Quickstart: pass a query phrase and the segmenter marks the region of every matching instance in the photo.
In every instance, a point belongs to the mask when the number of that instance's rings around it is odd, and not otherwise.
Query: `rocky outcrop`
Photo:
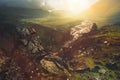
[[[8,79],[12,79],[13,76],[15,79],[16,80],[20,80],[17,78],[24,75],[28,78],[25,80],[40,80],[38,79],[45,80],[69,80],[68,78],[74,77],[72,76],[77,73],[76,77],[80,76],[81,78],[82,79],[69,79],[72,80],[81,80],[85,79],[96,80],[107,80],[107,76],[105,75],[110,75],[110,77],[116,74],[111,70],[118,70],[119,66],[118,63],[114,62],[114,63],[109,61],[105,64],[107,65],[100,65],[96,63],[103,60],[105,59],[102,59],[108,57],[110,58],[111,59],[114,57],[109,57],[108,55],[101,54],[102,50],[99,48],[103,47],[101,44],[105,44],[105,45],[113,41],[109,41],[109,39],[104,40],[104,39],[100,37],[100,39],[94,36],[97,30],[97,26],[96,23],[88,23],[84,22],[80,25],[76,26],[71,29],[74,32],[71,32],[72,36],[63,46],[59,52],[55,52],[51,50],[48,51],[45,46],[43,46],[43,41],[47,39],[50,40],[53,40],[54,43],[56,41],[53,39],[54,35],[49,39],[48,37],[49,36],[46,32],[47,37],[43,34],[39,32],[35,30],[39,29],[34,27],[22,28],[17,28],[17,37],[16,42],[18,45],[14,47],[18,47],[13,49],[12,48],[11,56],[8,52],[8,54],[5,52],[10,58],[11,61],[7,63],[5,58],[4,57],[0,55],[0,80],[5,78],[4,77],[4,76],[10,78]],[[117,61],[119,61],[119,57],[117,53],[116,55],[118,57],[114,58],[117,59]],[[48,44],[50,41],[47,43],[45,41],[46,45],[48,45],[47,47],[48,49],[50,45]],[[42,40],[43,39],[41,42],[41,35],[46,37],[44,40],[42,36]],[[101,53],[98,55],[97,54],[97,53],[98,50]],[[114,40],[120,40],[118,39],[120,38],[116,39]],[[93,57],[95,54],[95,58]],[[14,73],[16,74],[18,75],[14,75]],[[52,31],[48,32],[51,33]],[[9,48],[4,47],[7,49]],[[82,77],[86,77],[84,78],[83,79]],[[50,44],[53,45],[53,43]],[[103,56],[103,55],[106,56],[104,57]],[[113,47],[113,42],[112,45]],[[92,38],[91,36],[92,34]],[[101,56],[100,55],[102,55],[102,57]]]
[[[47,52],[45,52],[45,50],[41,43],[40,36],[39,36],[34,28],[17,28],[17,33],[18,31],[19,39],[18,37],[19,40],[23,45],[24,46],[30,51],[31,51],[32,54],[37,54],[35,55],[39,54],[39,56],[43,56],[47,54]]]
[[[70,73],[68,72],[66,63],[58,56],[51,54],[50,53],[52,52],[46,52],[45,48],[43,47],[40,39],[40,36],[39,36],[34,28],[30,29],[32,28],[18,28],[17,30],[19,37],[20,38],[18,38],[20,42],[21,42],[24,47],[28,49],[28,51],[30,51],[29,55],[33,54],[32,55],[36,58],[40,58],[37,60],[40,60],[40,63],[42,68],[50,73],[63,76],[63,75],[70,76]]]

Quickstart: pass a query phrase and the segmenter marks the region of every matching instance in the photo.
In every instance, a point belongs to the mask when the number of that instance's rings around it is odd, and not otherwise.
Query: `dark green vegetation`
[[[63,48],[63,46],[65,42],[71,40],[72,36],[70,34],[70,28],[81,23],[82,20],[70,19],[60,17],[60,18],[55,17],[51,18],[47,14],[54,15],[40,10],[40,13],[38,10],[24,9],[11,8],[8,10],[1,8],[0,15],[0,69],[0,80],[54,80],[87,80],[119,80],[120,78],[120,26],[119,22],[111,25],[99,26],[98,25],[99,29],[91,31],[91,32],[85,34],[70,45],[73,47],[66,49],[68,48]],[[41,19],[37,21],[37,25],[32,18],[35,18],[39,16]],[[27,19],[31,20],[32,21],[28,21],[23,21]],[[59,50],[62,48],[64,49],[63,51]],[[43,18],[45,16],[48,18]],[[35,28],[35,33],[34,31]]]

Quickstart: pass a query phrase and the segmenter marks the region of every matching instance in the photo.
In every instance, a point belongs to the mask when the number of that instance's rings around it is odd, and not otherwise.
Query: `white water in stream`
[[[72,43],[82,36],[82,35],[91,31],[93,26],[93,23],[89,21],[83,21],[80,25],[74,26],[76,27],[71,28],[70,35],[74,36],[73,37],[73,39],[69,41],[66,42],[63,47],[70,47],[71,42]]]

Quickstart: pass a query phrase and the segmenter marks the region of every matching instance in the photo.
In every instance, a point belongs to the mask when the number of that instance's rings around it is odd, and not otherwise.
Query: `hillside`
[[[99,24],[101,25],[99,26],[103,26],[108,24],[112,24],[116,23],[120,21],[120,16],[119,18],[120,14],[119,16],[120,10],[119,0],[113,0],[115,1],[111,0],[101,0],[94,5],[80,14],[78,17],[82,18],[80,19],[85,19],[92,20],[94,23],[94,21],[98,23]]]
[[[120,19],[119,15],[120,11],[119,0],[100,0],[100,2],[94,5],[89,9],[79,15],[73,16],[67,17],[69,16],[64,15],[64,11],[49,12],[43,9],[39,9],[15,7],[9,7],[1,6],[0,9],[0,80],[120,80]],[[104,8],[100,7],[103,6]]]
[[[0,27],[0,69],[1,67],[0,76],[1,74],[0,79],[3,79],[10,80],[8,79],[23,80],[27,79],[30,80],[34,79],[39,80],[39,79],[46,80],[51,80],[55,79],[60,80],[67,80],[65,79],[73,80],[77,80],[81,79],[83,80],[87,80],[91,79],[92,80],[103,79],[110,80],[108,79],[115,80],[119,80],[120,78],[119,74],[120,67],[119,61],[120,52],[119,54],[120,38],[120,30],[119,32],[120,25],[119,24],[107,25],[97,30],[97,26],[92,27],[91,31],[86,33],[83,32],[82,36],[78,37],[75,41],[74,39],[67,47],[62,46],[68,41],[72,39],[73,37],[68,33],[70,32],[63,32],[59,31],[39,25],[33,24],[28,24],[27,27],[23,27],[26,25],[20,26],[16,26],[12,28],[10,27]],[[15,73],[17,75],[12,75]],[[25,74],[27,75],[22,75]]]

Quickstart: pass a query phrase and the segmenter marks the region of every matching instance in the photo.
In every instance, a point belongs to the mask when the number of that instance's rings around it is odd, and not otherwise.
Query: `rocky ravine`
[[[72,28],[71,31],[72,39],[66,41],[62,48],[57,52],[53,52],[51,51],[42,44],[41,37],[38,33],[36,29],[37,28],[32,27],[26,28],[17,28],[15,34],[11,39],[11,35],[7,34],[3,35],[0,36],[2,44],[0,48],[0,80],[4,79],[7,80],[53,80],[78,80],[81,79],[86,80],[77,76],[77,79],[76,78],[75,74],[77,73],[81,74],[81,73],[87,78],[91,80],[110,80],[105,77],[107,76],[99,76],[97,77],[88,75],[87,77],[85,73],[91,72],[95,72],[103,75],[103,74],[107,73],[108,69],[99,67],[99,66],[94,63],[100,63],[101,59],[97,59],[107,56],[109,56],[105,58],[107,59],[111,58],[112,56],[107,55],[107,53],[103,54],[98,54],[101,52],[99,51],[104,51],[102,47],[108,47],[104,49],[110,48],[111,46],[109,42],[106,38],[96,36],[96,35],[101,33],[101,31],[97,29],[97,25],[89,22],[80,23],[82,24]],[[112,66],[117,67],[119,66],[114,64],[120,62],[113,62],[112,58],[111,61],[107,60],[105,60],[107,64],[105,65],[114,65]],[[118,45],[117,44],[116,48],[120,46]],[[116,55],[112,57],[116,57],[119,55],[116,56]],[[119,38],[117,38],[118,42]],[[101,55],[100,56],[100,57],[97,56]]]

